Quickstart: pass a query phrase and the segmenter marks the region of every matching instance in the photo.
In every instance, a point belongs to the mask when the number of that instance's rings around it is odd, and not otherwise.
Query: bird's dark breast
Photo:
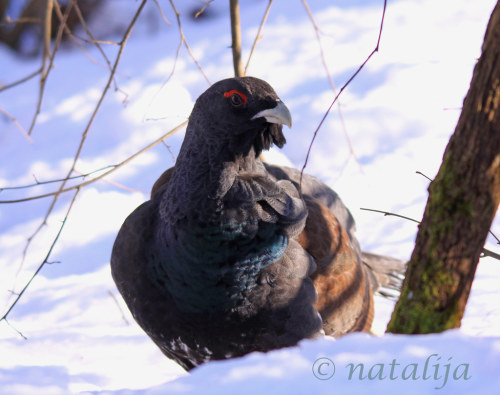
[[[144,260],[150,264],[142,266],[141,272],[129,273],[128,283],[134,282],[134,288],[121,291],[135,319],[166,355],[188,369],[210,360],[241,356],[256,350],[263,351],[293,345],[303,338],[314,334],[320,329],[321,321],[312,306],[315,297],[310,279],[305,280],[308,286],[302,286],[304,272],[294,279],[289,276],[281,278],[277,275],[281,267],[291,264],[285,260],[287,248],[293,252],[297,249],[298,244],[294,242],[289,247],[286,237],[279,234],[266,239],[271,230],[264,228],[258,237],[262,242],[260,250],[249,243],[235,245],[234,234],[225,236],[230,240],[220,240],[220,233],[207,230],[204,241],[189,239],[200,244],[190,249],[191,253],[182,253],[182,259],[198,260],[199,273],[194,273],[192,268],[184,273],[181,264],[176,272],[162,269],[165,252],[179,254],[172,249],[163,251],[152,247],[155,243],[150,243],[148,248],[144,249]],[[210,261],[220,252],[220,248],[225,248],[226,261]],[[201,244],[206,250],[206,256],[197,252]],[[216,274],[225,270],[225,274],[220,277]],[[212,269],[211,265],[216,265],[218,269]],[[235,259],[238,255],[246,258]],[[292,291],[296,293],[287,296]]]
[[[249,298],[254,289],[261,284],[261,270],[281,257],[285,251],[288,241],[286,236],[275,231],[273,224],[265,224],[258,226],[255,235],[249,228],[255,227],[250,223],[239,222],[234,224],[226,223],[213,224],[209,223],[200,226],[199,220],[196,226],[188,222],[178,225],[174,229],[162,226],[156,234],[158,238],[155,243],[156,253],[149,258],[149,279],[160,292],[165,291],[169,293],[178,307],[185,311],[197,313],[206,312],[226,313],[249,306],[251,302]]]

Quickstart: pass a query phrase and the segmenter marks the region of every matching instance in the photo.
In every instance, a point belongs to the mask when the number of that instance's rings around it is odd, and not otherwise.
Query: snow
[[[191,394],[195,393],[214,394],[251,394],[262,393],[323,394],[340,393],[345,394],[374,393],[378,394],[397,393],[414,394],[433,393],[437,390],[446,393],[478,393],[485,394],[498,392],[500,381],[493,368],[500,362],[499,354],[500,340],[496,338],[477,338],[465,336],[455,331],[451,331],[446,335],[421,335],[415,336],[387,335],[382,339],[375,339],[365,334],[351,334],[337,341],[326,339],[302,341],[298,347],[271,352],[267,354],[254,353],[237,360],[216,362],[197,368],[193,374],[162,386],[138,392],[142,394]],[[470,349],[477,351],[470,355]]]
[[[499,296],[500,264],[491,258],[480,261],[461,329],[440,334],[421,336],[382,335],[393,308],[392,302],[377,297],[374,330],[381,338],[357,333],[334,341],[325,339],[303,341],[299,346],[266,354],[255,353],[239,359],[206,364],[189,375],[163,355],[135,323],[119,295],[110,276],[109,257],[114,238],[124,217],[148,197],[150,187],[162,172],[174,163],[184,133],[180,131],[145,153],[111,175],[81,191],[49,260],[8,317],[10,325],[0,322],[0,389],[1,394],[132,393],[358,393],[494,393],[500,386],[495,368],[500,365],[500,319]],[[364,208],[386,210],[420,220],[426,203],[428,180],[414,173],[418,170],[432,178],[438,171],[443,151],[457,121],[494,1],[448,0],[437,3],[430,0],[398,0],[389,2],[380,49],[340,98],[345,132],[335,108],[318,134],[306,171],[323,179],[337,191],[355,216],[362,249],[409,259],[417,229],[413,222],[360,210]],[[196,98],[209,85],[183,48],[178,61],[174,60],[180,36],[168,1],[159,1],[171,25],[162,22],[154,2],[147,5],[125,49],[116,77],[119,90],[110,90],[90,130],[76,168],[82,174],[120,162],[186,119]],[[24,185],[66,176],[84,131],[109,75],[104,59],[91,45],[86,50],[99,64],[92,63],[78,49],[59,51],[47,83],[42,109],[30,144],[11,121],[1,116],[0,147],[0,187]],[[266,153],[266,159],[302,167],[311,137],[333,97],[321,60],[314,31],[301,2],[275,1],[248,72],[271,83],[291,111],[295,125],[286,134],[288,142],[283,150]],[[14,299],[10,290],[19,291],[44,259],[66,213],[73,193],[64,194],[20,262],[27,240],[42,222],[51,198],[16,204],[0,204],[0,303],[2,314]],[[383,1],[308,1],[320,28],[326,59],[338,88],[344,83],[376,45]],[[201,2],[177,1],[188,43],[212,83],[232,75],[227,2],[215,1],[209,7],[210,16],[195,22],[188,16]],[[36,107],[38,83],[37,78],[0,94],[0,106],[27,128]],[[99,18],[90,26],[98,37],[108,31],[117,42],[139,3],[108,0]],[[268,1],[241,2],[243,30],[243,60],[247,57]],[[1,46],[1,84],[6,84],[28,75],[39,67],[39,60],[20,59]],[[0,191],[0,201],[55,191],[57,185],[51,184],[28,189]],[[329,358],[336,365],[336,373],[329,381],[315,378],[312,367],[319,358]],[[365,379],[348,375],[347,364],[364,364]],[[418,378],[403,379],[403,368],[414,363]],[[485,248],[499,252],[494,238],[489,237]],[[117,52],[116,46],[104,46],[112,62]],[[428,357],[431,377],[424,379],[423,368]],[[500,235],[498,214],[491,231]],[[400,363],[393,368],[397,378],[391,379],[391,362]],[[345,131],[349,136],[355,151],[351,154]],[[329,368],[329,364],[320,366],[318,376]],[[450,365],[445,385],[446,365]],[[371,367],[373,380],[367,376]]]

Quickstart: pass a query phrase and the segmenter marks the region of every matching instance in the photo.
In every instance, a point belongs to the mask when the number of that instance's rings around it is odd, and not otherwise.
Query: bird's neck
[[[239,203],[238,199],[233,199],[234,191],[231,190],[237,178],[239,183],[256,176],[265,177],[267,173],[261,161],[256,157],[254,152],[234,158],[213,157],[213,150],[209,153],[202,149],[195,152],[186,151],[179,157],[160,206],[161,221],[159,235],[162,250],[157,254],[163,257],[151,267],[155,278],[163,278],[170,293],[178,303],[182,303],[184,309],[194,311],[213,311],[217,309],[232,309],[245,303],[247,293],[256,285],[258,274],[263,267],[271,263],[282,255],[287,245],[287,237],[274,231],[274,224],[259,224],[258,219]],[[255,239],[258,232],[259,245],[255,246]],[[230,203],[226,201],[230,195]]]
[[[264,166],[252,148],[245,154],[231,155],[224,149],[208,145],[204,145],[195,149],[186,149],[182,151],[178,158],[160,210],[160,215],[165,222],[177,226],[179,222],[187,221],[191,216],[208,221],[212,219],[217,220],[224,209],[223,201],[227,194],[233,186],[237,177],[246,174],[266,176],[267,173]]]

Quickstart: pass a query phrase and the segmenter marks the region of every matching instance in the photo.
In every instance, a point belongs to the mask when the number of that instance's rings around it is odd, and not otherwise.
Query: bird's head
[[[282,131],[282,124],[291,127],[292,121],[290,112],[267,82],[253,77],[242,77],[222,80],[214,84],[197,99],[190,120],[197,133],[201,133],[209,145],[214,139],[224,144],[226,149],[233,155],[247,155],[253,147],[256,156],[263,150],[268,149],[274,144],[281,148],[286,141]]]

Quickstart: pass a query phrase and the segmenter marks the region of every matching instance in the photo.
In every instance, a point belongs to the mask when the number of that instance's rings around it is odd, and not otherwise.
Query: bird
[[[150,199],[134,210],[123,223],[114,243],[110,263],[113,280],[136,321],[164,354],[188,371],[206,362],[238,357],[254,351],[266,351],[295,345],[301,340],[325,335],[337,337],[356,331],[369,331],[374,317],[374,293],[381,287],[398,289],[404,264],[396,259],[362,252],[355,236],[354,218],[334,191],[319,179],[293,168],[269,164],[260,159],[262,152],[274,146],[282,148],[286,142],[282,126],[292,127],[291,112],[267,82],[255,77],[236,77],[222,80],[210,86],[196,101],[189,119],[184,139],[174,166],[165,171],[153,185]]]

